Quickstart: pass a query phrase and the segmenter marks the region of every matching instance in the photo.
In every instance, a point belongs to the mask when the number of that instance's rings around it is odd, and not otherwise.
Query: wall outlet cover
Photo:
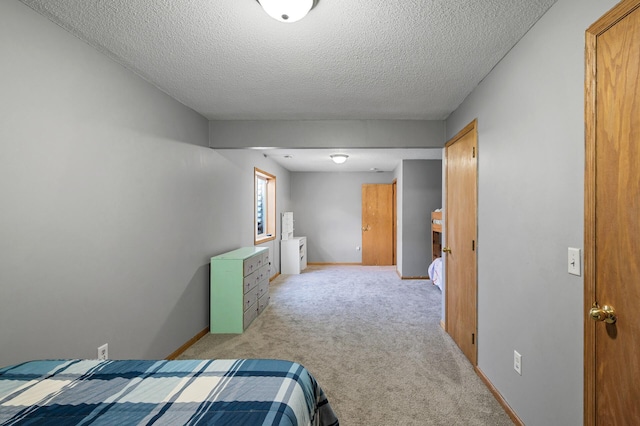
[[[98,353],[98,359],[100,360],[104,360],[108,359],[108,344],[103,344],[105,345],[100,346],[97,351]]]

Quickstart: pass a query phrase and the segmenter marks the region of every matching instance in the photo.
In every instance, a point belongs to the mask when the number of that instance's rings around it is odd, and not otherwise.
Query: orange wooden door
[[[475,367],[477,363],[477,272],[476,248],[477,230],[477,144],[476,121],[473,121],[447,143],[445,148],[446,164],[446,192],[445,223],[446,246],[444,250],[446,258],[446,281],[445,286],[446,302],[446,330]]]
[[[640,425],[640,0],[622,2],[587,30],[586,118],[587,132],[585,195],[586,202],[585,219],[585,425]],[[589,312],[595,303],[597,308],[591,312],[600,319],[607,317],[602,310],[606,304],[615,309],[616,323],[594,320]]]
[[[393,265],[393,184],[362,184],[362,265]]]

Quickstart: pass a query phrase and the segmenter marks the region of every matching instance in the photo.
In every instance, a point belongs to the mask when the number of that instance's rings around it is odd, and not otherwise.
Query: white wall
[[[559,0],[447,120],[447,137],[452,137],[474,118],[478,118],[479,151],[478,330],[478,365],[526,425],[581,425],[583,416],[583,279],[567,274],[567,248],[583,246],[584,102],[584,30],[617,2],[610,0]],[[522,353],[522,377],[513,370],[513,350]]]
[[[311,173],[293,172],[291,176],[291,188],[292,210],[294,214],[294,236],[307,236],[307,256],[309,262],[330,263],[360,263],[362,259],[362,252],[355,249],[362,246],[362,183],[379,183],[392,184],[392,173],[349,172],[339,173]]]
[[[164,358],[208,325],[209,257],[243,245],[252,245],[252,207],[247,211],[246,198],[253,200],[252,164],[262,160],[247,158],[243,167],[208,148],[208,121],[16,0],[0,1],[0,93],[0,202],[0,366],[36,358],[95,358],[97,347],[107,341],[112,358]],[[288,195],[287,178],[279,178],[278,185]],[[244,181],[248,169],[250,184]]]

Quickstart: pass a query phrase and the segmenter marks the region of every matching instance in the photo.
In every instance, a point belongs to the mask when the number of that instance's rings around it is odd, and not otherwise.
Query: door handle
[[[601,309],[596,302],[595,302],[589,312],[590,318],[595,321],[602,322],[602,321],[606,323],[611,324],[616,323],[617,319],[614,308],[608,305],[604,305]]]
[[[370,228],[368,224],[367,223],[366,227],[362,227],[362,231],[365,232],[369,230],[370,230]]]
[[[451,248],[447,247],[445,247],[441,250],[445,253],[449,253],[449,255],[452,251]]]

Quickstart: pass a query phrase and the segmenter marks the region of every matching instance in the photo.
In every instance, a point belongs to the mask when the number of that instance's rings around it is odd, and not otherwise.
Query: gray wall
[[[208,281],[210,256],[253,242],[252,229],[253,165],[276,172],[284,209],[288,200],[287,174],[264,158],[229,159],[208,148],[208,121],[171,98],[19,2],[0,1],[0,36],[2,100],[0,104],[0,198],[2,202],[0,226],[0,366],[35,358],[95,357],[97,347],[107,341],[112,358],[163,358],[208,325]]]
[[[216,148],[280,147],[289,148],[358,148],[443,147],[445,131],[444,121],[396,120],[292,120],[290,121],[213,121],[209,122],[210,134],[210,146]]]
[[[3,204],[0,225],[0,325],[0,365],[43,357],[94,357],[97,346],[108,341],[114,358],[163,358],[208,324],[208,257],[252,242],[246,196],[239,200],[236,194],[253,192],[246,179],[254,164],[278,174],[279,211],[294,210],[299,232],[309,237],[310,261],[335,261],[336,247],[320,247],[326,241],[304,206],[313,192],[325,182],[324,199],[330,200],[329,180],[308,176],[314,186],[299,185],[297,173],[288,192],[286,172],[247,153],[220,154],[204,146],[284,146],[333,147],[443,146],[437,123],[388,123],[390,132],[368,121],[320,123],[210,123],[15,0],[0,3],[3,101],[0,105],[0,196]],[[582,424],[582,279],[566,273],[566,247],[582,247],[584,134],[583,109],[584,29],[615,4],[614,0],[559,0],[447,121],[447,138],[452,136],[476,116],[479,122],[479,366],[526,424]],[[356,231],[343,261],[359,262],[359,215],[351,214]],[[511,369],[514,348],[523,354],[523,376],[519,376]],[[272,130],[266,140],[261,138],[265,127]],[[334,182],[334,189],[341,190],[343,182]],[[208,127],[215,138],[208,142]]]
[[[403,278],[420,277],[425,277],[429,274],[427,270],[432,258],[431,217],[431,211],[441,207],[442,191],[442,160],[404,160],[403,164],[402,173],[403,178],[399,184],[402,188],[402,239],[402,251],[401,268],[398,268]]]
[[[403,166],[404,162],[400,162],[400,163],[393,172],[393,177],[396,181],[396,223],[397,240],[396,243],[396,270],[401,277],[403,273],[402,268],[404,255],[403,246],[403,223],[402,219],[404,210],[403,207],[404,194],[403,189],[403,172],[404,168]]]
[[[583,279],[567,274],[567,247],[583,247],[584,105],[584,33],[586,28],[615,4],[615,0],[559,0],[448,119],[447,134],[449,139],[477,116],[479,138],[478,365],[526,425],[581,425],[583,417]],[[522,377],[513,370],[513,350],[522,353]]]
[[[362,183],[392,183],[393,177],[391,173],[359,173],[355,172],[335,173],[311,173],[293,172],[291,176],[291,196],[295,225],[294,236],[307,236],[308,261],[323,263],[360,263],[362,259],[362,252],[355,249],[362,244],[361,226],[362,220]]]
[[[254,241],[254,168],[256,167],[276,177],[276,239],[259,245],[270,249],[271,266],[270,271],[272,277],[279,273],[280,267],[281,212],[291,210],[291,194],[290,179],[291,173],[255,150],[241,149],[223,149],[214,151],[223,157],[231,163],[233,172],[227,177],[220,177],[225,183],[230,202],[225,206],[221,206],[228,212],[224,215],[234,215],[242,224],[239,231],[244,246],[252,246]],[[229,218],[221,218],[226,222]]]

